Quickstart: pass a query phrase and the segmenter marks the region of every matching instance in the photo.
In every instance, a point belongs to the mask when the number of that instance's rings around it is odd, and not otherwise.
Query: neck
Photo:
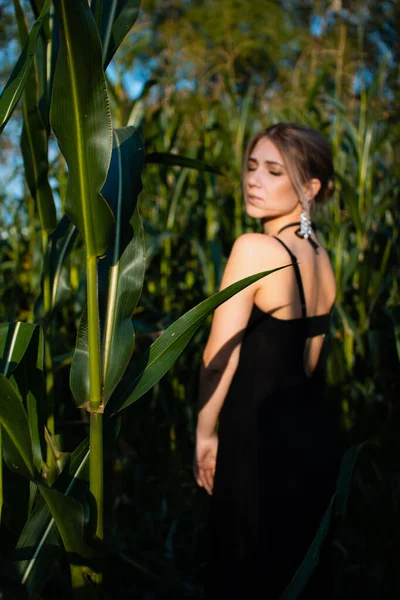
[[[294,223],[298,223],[300,220],[300,213],[296,214],[292,214],[283,216],[278,218],[268,219],[267,218],[262,220],[263,229],[265,233],[272,236],[277,235],[280,230],[287,225]]]

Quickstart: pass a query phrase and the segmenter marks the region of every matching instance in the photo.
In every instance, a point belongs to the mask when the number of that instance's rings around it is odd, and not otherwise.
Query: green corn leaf
[[[46,417],[46,407],[44,391],[43,366],[44,340],[41,326],[18,322],[0,325],[0,371],[9,378],[20,399],[26,407],[30,431],[32,439],[34,463],[37,470],[40,471],[42,463],[42,454],[45,446],[44,435],[44,425]],[[14,450],[9,446],[8,454]],[[10,459],[9,465],[16,461]]]
[[[357,159],[360,157],[358,155],[359,151],[358,134],[357,130],[355,126],[346,116],[346,107],[339,101],[333,97],[328,95],[325,95],[321,98],[329,105],[336,109],[338,114],[338,118],[340,118],[340,123],[344,126],[344,130],[348,140],[351,144]]]
[[[22,359],[28,347],[34,333],[38,326],[32,324],[20,322],[12,323],[0,324],[0,372],[6,377],[12,374]]]
[[[167,230],[172,230],[174,226],[177,209],[179,200],[182,199],[182,192],[189,172],[187,169],[183,169],[180,174],[177,182],[175,186],[173,194],[171,199],[170,204],[166,225]]]
[[[222,303],[249,285],[266,276],[285,267],[280,268],[247,277],[231,285],[202,302],[177,320],[151,345],[149,349],[128,368],[126,375],[109,402],[112,414],[125,408],[134,402],[155,385],[165,374],[185,348],[196,331],[207,316]]]
[[[335,177],[340,184],[343,200],[347,209],[349,210],[352,220],[358,234],[365,231],[365,224],[363,220],[363,215],[360,214],[358,202],[358,190],[354,186],[354,182],[350,181],[338,173],[336,173]]]
[[[107,402],[129,363],[134,347],[134,332],[131,319],[142,290],[145,268],[145,248],[144,233],[137,205],[138,196],[142,188],[141,175],[144,163],[144,153],[142,140],[132,126],[115,131],[115,160],[112,164],[105,187],[104,192],[114,210],[117,225],[115,237],[99,270],[99,285],[104,291],[103,297],[108,300],[102,312],[103,318],[103,332],[102,351],[104,402]],[[118,176],[119,186],[114,186],[111,180]]]
[[[65,214],[55,231],[49,238],[49,262],[51,289],[51,305],[53,310],[61,304],[70,291],[68,280],[69,274],[65,265],[65,261],[71,252],[78,235],[78,231]]]
[[[364,355],[365,351],[364,343],[359,330],[357,326],[353,319],[350,315],[348,310],[342,305],[337,302],[334,306],[334,312],[338,314],[343,325],[344,330],[350,337],[354,338],[358,345],[359,351],[361,355]]]
[[[249,85],[246,93],[243,100],[242,104],[236,133],[235,146],[235,154],[237,162],[240,168],[242,164],[242,159],[244,148],[244,142],[246,130],[249,120],[249,114],[251,106],[254,102],[254,86]]]
[[[52,311],[56,310],[69,297],[71,290],[69,283],[70,275],[65,263],[72,250],[78,235],[78,230],[71,222],[68,216],[64,215],[59,222],[55,230],[48,238],[48,264],[50,281],[51,303]],[[45,318],[43,304],[43,293],[41,293],[34,306],[35,320],[38,321]]]
[[[139,127],[141,124],[145,115],[146,109],[146,100],[150,93],[152,87],[159,82],[155,79],[148,79],[145,84],[140,95],[132,102],[131,107],[130,113],[127,122],[127,124],[131,126]],[[114,98],[118,104],[119,100],[115,92],[114,91]]]
[[[45,394],[44,369],[44,338],[42,328],[37,326],[27,350],[21,362],[13,374],[13,378],[26,408],[32,441],[34,464],[39,473],[41,469],[46,445],[44,437],[45,425],[47,414],[47,404]]]
[[[339,475],[336,486],[335,516],[342,516],[346,513],[348,504],[350,485],[353,476],[355,465],[361,450],[365,446],[366,442],[357,446],[350,447],[345,453],[342,458]]]
[[[93,558],[93,551],[91,547],[86,544],[83,537],[84,515],[83,506],[75,499],[60,492],[53,488],[50,488],[40,485],[39,490],[45,501],[54,520],[63,542],[65,548],[69,555],[69,562],[78,565],[86,564],[87,559]]]
[[[35,55],[36,47],[40,33],[50,7],[51,0],[46,0],[43,5],[42,10],[29,35],[26,41],[22,52],[14,68],[0,97],[0,133],[2,132],[12,114],[15,107],[22,93]]]
[[[200,160],[166,152],[154,152],[146,155],[146,159],[145,160],[146,164],[157,164],[167,166],[179,166],[217,174],[221,175],[223,174],[219,169]]]
[[[398,360],[400,361],[400,306],[391,307],[390,311],[388,308],[384,309],[384,312],[388,317],[391,321],[393,326],[393,332],[396,348]]]
[[[4,429],[2,432],[2,445],[4,461],[8,468],[8,470],[28,480],[32,478],[32,474],[30,470],[27,466],[18,448],[17,448],[8,434]],[[12,511],[16,513],[16,517],[18,520],[23,511],[26,515],[27,507],[26,498],[22,499],[21,495],[19,494],[17,501],[13,503]],[[21,486],[23,486],[23,482],[19,482]]]
[[[54,10],[51,6],[44,21],[36,49],[35,64],[37,73],[38,103],[40,116],[47,130],[50,131],[50,126],[49,117],[51,90],[54,72],[55,60],[58,48],[58,41],[52,39],[53,33],[57,39],[57,32],[54,23]],[[31,0],[32,9],[36,19],[43,8],[44,0],[37,1]]]
[[[27,587],[31,593],[40,593],[46,583],[52,567],[61,554],[59,534],[53,517],[43,497],[41,497],[28,519],[20,536],[15,550],[10,557],[10,569],[15,571],[19,581]],[[81,490],[83,482],[86,492],[87,488],[89,446],[87,438],[78,447],[68,458],[65,467],[52,487],[63,494],[83,501],[84,495]]]
[[[139,14],[140,0],[92,0],[91,7],[100,33],[103,49],[103,58],[104,68],[106,68],[123,40],[135,23]]]
[[[322,546],[327,537],[333,513],[335,497],[333,494],[330,503],[322,520],[316,535],[302,563],[284,592],[280,597],[280,600],[297,600],[304,589],[317,565],[318,565]]]
[[[15,577],[32,593],[40,593],[47,582],[55,562],[61,558],[62,552],[59,534],[47,505],[41,496],[24,526],[15,549],[9,560],[9,567],[15,573]]]
[[[44,342],[42,329],[37,325],[17,322],[0,325],[0,370],[9,380],[20,402],[26,407],[32,444],[34,465],[39,472],[42,466],[42,457],[45,445],[44,434],[44,425],[46,417],[46,406],[44,392],[43,365],[43,346]],[[4,455],[9,468],[27,477],[32,476],[10,438],[5,431],[4,436]]]
[[[21,466],[26,469],[30,476],[34,477],[34,472],[32,442],[27,415],[14,387],[1,373],[0,375],[0,424],[3,428],[3,438],[8,437],[15,448],[21,461]]]
[[[30,2],[34,15],[36,19],[38,18],[42,10],[45,3],[45,0],[30,0]],[[42,35],[44,36],[46,40],[49,40],[51,36],[50,35],[49,18],[45,19],[44,23],[42,27]]]
[[[86,0],[55,0],[54,4],[60,28],[60,43],[54,79],[50,117],[52,126],[68,165],[68,179],[65,203],[65,211],[72,221],[77,227],[84,241],[88,257],[104,256],[114,223],[112,212],[100,192],[105,180],[111,156],[112,146],[112,130],[106,85],[101,56],[101,43],[91,11]]]
[[[381,263],[378,271],[374,275],[372,279],[372,292],[368,308],[368,321],[366,327],[369,327],[370,322],[376,305],[379,299],[383,294],[387,286],[384,282],[387,274],[388,268],[388,263],[392,247],[392,239],[387,239],[384,250],[382,254]]]
[[[48,132],[40,114],[39,106],[38,79],[36,60],[33,60],[26,81],[23,93],[23,127],[21,137],[21,145],[27,182],[32,196],[36,202],[42,230],[49,232],[55,229],[56,223],[56,211],[52,191],[48,179]],[[20,41],[22,46],[28,36],[28,31],[24,15],[19,0],[14,0]]]
[[[353,284],[351,283],[358,268],[360,264],[359,258],[360,256],[360,252],[359,248],[355,247],[351,248],[349,242],[349,237],[347,234],[346,239],[346,245],[348,249],[348,256],[343,247],[343,253],[341,257],[341,264],[342,274],[341,281],[340,285],[342,293],[347,291],[346,290]],[[337,257],[340,261],[340,257],[337,249],[336,251]]]
[[[342,458],[339,476],[336,485],[336,489],[312,543],[302,563],[296,572],[293,578],[284,592],[281,596],[279,600],[297,600],[311,577],[313,572],[318,565],[321,551],[331,525],[333,517],[341,517],[346,513],[351,481],[353,476],[355,465],[361,450],[365,444],[358,446],[354,446],[347,450]]]
[[[112,158],[106,182],[102,192],[113,210],[116,222],[115,232],[105,256],[98,264],[100,317],[102,337],[102,365],[103,401],[106,403],[128,366],[134,347],[134,331],[131,319],[142,289],[145,265],[144,233],[137,207],[137,198],[142,188],[141,175],[144,162],[143,142],[133,126],[114,130],[114,146]],[[75,352],[71,370],[71,389],[78,405],[82,405],[89,400],[89,376],[87,314],[85,309],[79,327]]]

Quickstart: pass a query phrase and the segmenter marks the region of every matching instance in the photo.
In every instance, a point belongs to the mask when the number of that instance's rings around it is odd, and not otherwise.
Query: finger
[[[200,487],[204,487],[203,485],[203,481],[199,469],[196,474],[195,472],[195,478],[196,482]]]
[[[207,490],[210,495],[211,495],[213,490],[214,476],[214,470],[212,469],[207,469],[205,473],[204,477],[206,481]]]
[[[193,474],[197,484],[201,487],[204,487],[204,482],[203,469],[196,460],[193,466]]]
[[[211,481],[210,476],[209,469],[207,469],[204,474],[204,478],[206,485],[207,492],[210,494],[212,489]]]
[[[209,485],[209,481],[207,475],[207,470],[205,469],[201,469],[200,467],[199,472],[199,476],[198,478],[200,487],[204,487],[209,494],[211,494],[211,490]]]

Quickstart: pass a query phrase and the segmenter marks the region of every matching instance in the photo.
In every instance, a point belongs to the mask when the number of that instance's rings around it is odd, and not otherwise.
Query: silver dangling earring
[[[303,211],[300,215],[300,232],[301,236],[305,239],[309,238],[312,232],[312,226],[310,217],[309,212],[309,205],[305,197],[302,202]]]

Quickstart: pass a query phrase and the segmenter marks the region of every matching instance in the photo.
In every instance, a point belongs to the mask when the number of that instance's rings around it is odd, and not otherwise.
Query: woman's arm
[[[254,302],[255,295],[260,286],[260,282],[256,282],[235,295],[215,310],[210,333],[203,355],[203,363],[200,374],[199,393],[199,411],[196,436],[195,476],[198,484],[203,487],[211,494],[214,475],[218,440],[216,433],[218,417],[238,364],[242,339]],[[244,234],[234,244],[225,269],[221,285],[221,290],[243,278],[261,271],[265,269],[265,235],[260,238],[260,234]],[[263,251],[260,258],[260,243]]]

